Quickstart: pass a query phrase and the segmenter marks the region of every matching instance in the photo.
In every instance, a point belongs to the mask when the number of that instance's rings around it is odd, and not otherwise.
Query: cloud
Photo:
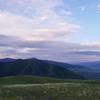
[[[95,61],[100,59],[100,45],[98,44],[88,45],[90,44],[80,44],[70,43],[55,41],[26,41],[22,40],[19,38],[11,36],[0,35],[0,58],[8,57],[19,58],[35,58],[33,57],[37,58],[51,60],[66,62],[71,62],[71,63],[86,61]]]
[[[59,41],[48,41],[50,40],[46,41],[48,40],[42,41],[32,41],[22,40],[21,38],[13,36],[5,35],[0,35],[0,47],[8,47],[16,49],[15,48],[21,49],[19,48],[23,49],[26,48],[26,49],[30,48],[28,49],[37,49],[35,48],[40,49],[46,49],[55,50],[60,51],[58,50],[64,51],[62,50],[71,51],[99,51],[100,49],[100,44],[99,42],[95,43],[91,43],[90,45],[90,43],[86,43],[82,44],[82,43],[80,44],[68,42],[61,41],[63,42]]]
[[[98,13],[100,13],[100,3],[99,5],[98,3],[97,8]]]
[[[70,22],[64,19],[64,17],[60,15],[56,12],[55,7],[61,5],[63,2],[63,0],[25,0],[21,1],[17,0],[9,0],[11,1],[6,0],[2,1],[2,2],[5,7],[0,11],[0,34],[3,34],[17,36],[21,37],[22,39],[31,40],[51,40],[62,39],[62,37],[66,37],[71,33],[73,33],[79,31],[80,27],[81,26],[73,22]],[[67,15],[71,14],[70,10],[69,12],[65,12],[68,14],[65,14],[67,18]],[[31,13],[26,13],[29,12]]]
[[[86,7],[84,6],[82,6],[80,7],[81,11],[85,11],[86,9]]]
[[[62,1],[64,0],[0,0],[0,58],[5,57],[25,58],[29,58],[34,57],[44,59],[60,61],[67,62],[74,62],[85,61],[96,60],[100,59],[98,51],[100,50],[100,45],[98,44],[91,44],[93,45],[88,44],[84,44],[68,43],[65,42],[69,35],[73,33],[78,33],[81,28],[81,26],[75,22],[71,21],[68,21],[67,18],[71,20],[73,13],[69,10],[59,8],[61,12],[58,12],[56,8],[58,8],[62,6],[64,2]],[[81,10],[84,11],[86,7],[82,7]],[[89,53],[85,51],[87,51],[96,51]]]
[[[24,40],[22,40],[18,37],[5,35],[0,35],[0,47],[4,47],[8,48],[11,47],[9,48],[13,47],[17,47],[15,46],[19,44]]]

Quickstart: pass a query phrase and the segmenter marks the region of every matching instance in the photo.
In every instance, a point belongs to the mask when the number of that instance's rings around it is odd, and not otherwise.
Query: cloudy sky
[[[98,61],[100,58],[100,0],[0,0],[0,58],[9,58],[7,57],[16,58],[36,58],[52,60],[67,62],[71,62],[92,61]]]

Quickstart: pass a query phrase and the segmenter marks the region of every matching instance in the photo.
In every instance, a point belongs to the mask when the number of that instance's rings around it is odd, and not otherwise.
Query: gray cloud
[[[31,49],[33,48],[42,49],[46,50],[45,49],[61,51],[65,50],[68,51],[96,51],[98,50],[99,52],[100,48],[100,45],[98,44],[88,45],[90,44],[86,45],[74,43],[70,43],[59,41],[26,41],[14,36],[0,35],[0,46],[4,47],[8,46],[6,47],[17,48],[23,48],[21,49],[25,48],[29,48]]]
[[[24,41],[17,37],[12,36],[0,35],[0,54],[1,54],[0,58],[4,57],[8,57],[23,58],[30,58],[34,57],[42,59],[54,60],[58,61],[69,62],[75,62],[86,61],[90,61],[94,60],[92,61],[99,60],[100,58],[100,45],[84,45],[72,43],[69,43],[57,41]]]

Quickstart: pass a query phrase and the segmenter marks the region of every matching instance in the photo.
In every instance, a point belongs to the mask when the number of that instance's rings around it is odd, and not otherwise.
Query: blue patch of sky
[[[81,27],[81,30],[77,33],[71,35],[68,40],[75,42],[79,42],[77,43],[82,42],[82,43],[85,42],[89,42],[100,41],[100,13],[98,13],[97,8],[97,6],[100,2],[99,0],[79,0],[81,1],[77,0],[66,0],[64,1],[65,3],[64,2],[65,6],[64,4],[65,8],[67,4],[68,6],[69,4],[69,8],[72,12],[73,16],[71,19],[79,23]],[[81,10],[81,7],[86,7],[84,11]]]

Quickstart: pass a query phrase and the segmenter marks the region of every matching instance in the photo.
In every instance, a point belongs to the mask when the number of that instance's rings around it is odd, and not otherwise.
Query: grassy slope
[[[56,82],[60,83],[58,82],[63,82],[67,80],[58,79],[45,77],[29,76],[11,76],[9,77],[1,77],[0,80],[0,85],[5,85],[18,84],[36,84],[49,83],[58,83]]]
[[[70,84],[65,84],[61,83],[63,84],[53,84],[43,85],[35,86],[19,87],[1,87],[0,90],[0,100],[100,100],[100,84],[88,84],[84,83],[83,85],[83,83],[77,84],[78,83]]]
[[[44,77],[30,76],[12,76],[10,77],[0,77],[0,85],[5,85],[18,84],[36,84],[49,83],[67,83],[65,82],[74,83],[72,82],[77,83],[86,83],[97,84],[95,83],[100,84],[100,81],[90,80],[75,80],[63,79],[59,79]]]
[[[92,81],[70,80],[65,80],[49,78],[42,77],[44,78],[39,77],[27,76],[17,76],[15,77],[10,77],[0,78],[0,84],[3,84],[1,85],[0,90],[0,100],[100,100],[100,81]],[[18,87],[3,87],[2,85],[17,84],[32,84],[30,83],[34,84],[39,83],[54,83],[52,84],[44,84],[32,86]],[[58,83],[62,83],[60,84],[56,84],[56,82]]]

